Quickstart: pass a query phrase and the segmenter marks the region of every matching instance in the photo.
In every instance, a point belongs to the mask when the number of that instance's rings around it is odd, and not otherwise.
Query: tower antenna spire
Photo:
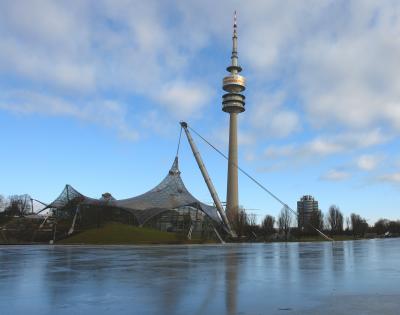
[[[238,65],[238,56],[237,49],[238,45],[237,28],[237,14],[236,10],[234,11],[233,26],[232,46],[232,49],[231,62],[232,68],[230,69],[226,69],[231,72],[234,71],[234,73],[237,73],[241,71],[241,69]]]

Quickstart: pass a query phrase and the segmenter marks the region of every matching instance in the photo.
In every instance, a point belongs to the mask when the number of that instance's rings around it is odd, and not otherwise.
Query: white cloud
[[[130,140],[137,140],[139,136],[138,132],[130,127],[126,120],[126,107],[122,104],[112,100],[103,100],[93,103],[82,102],[78,105],[60,98],[41,94],[22,91],[14,91],[4,95],[0,95],[0,109],[9,111],[18,114],[26,115],[31,114],[37,114],[49,116],[66,116],[88,122],[92,122],[110,128],[115,129],[121,137]]]
[[[265,151],[265,156],[274,158],[285,157],[299,158],[320,157],[343,153],[347,153],[356,150],[371,147],[385,143],[390,139],[387,135],[383,134],[380,129],[377,129],[366,132],[346,133],[335,135],[320,136],[302,144],[293,144],[278,146],[269,146]]]
[[[179,34],[190,30],[184,25],[171,25],[165,13],[166,6],[161,3],[145,4],[140,1],[116,1],[76,2],[32,1],[27,3],[19,0],[0,3],[0,68],[3,72],[31,82],[31,91],[49,89],[60,98],[78,93],[91,96],[112,93],[141,95],[154,102],[154,107],[165,109],[175,117],[197,117],[212,93],[207,84],[199,84],[198,78],[188,79],[186,74],[190,70],[188,60],[194,55],[198,48],[206,44],[205,40],[199,41],[195,44]]]
[[[314,154],[322,156],[345,152],[355,144],[355,148],[369,147],[383,142],[383,138],[400,132],[400,76],[400,43],[397,39],[396,29],[400,28],[399,5],[396,1],[379,2],[369,1],[339,1],[335,2],[299,1],[288,6],[282,1],[253,1],[249,3],[222,1],[177,2],[173,5],[157,2],[127,1],[123,0],[90,2],[16,1],[0,2],[0,70],[5,74],[29,83],[26,88],[35,93],[48,91],[67,103],[76,92],[94,103],[101,99],[114,99],[107,94],[142,97],[152,105],[144,110],[175,119],[194,119],[199,117],[212,98],[214,91],[220,91],[218,86],[210,87],[210,76],[222,74],[223,69],[215,70],[216,57],[204,49],[226,49],[226,62],[230,48],[231,14],[226,14],[236,7],[239,12],[239,57],[246,77],[250,74],[247,108],[242,121],[247,133],[242,138],[245,143],[256,143],[270,138],[279,139],[293,137],[305,130],[312,133],[323,128],[325,134],[301,145],[293,145],[293,151],[303,156]],[[362,139],[351,139],[353,134],[369,135]],[[350,139],[336,139],[338,131]],[[211,74],[206,78],[204,68]]]
[[[240,51],[246,65],[251,67],[253,77],[260,86],[277,86],[276,90],[296,95],[301,102],[307,120],[313,127],[334,129],[338,126],[351,129],[375,128],[385,123],[399,133],[400,119],[400,92],[398,88],[400,81],[398,74],[400,67],[400,43],[397,39],[397,30],[400,26],[399,12],[400,4],[395,1],[378,2],[374,1],[337,1],[333,2],[309,1],[299,1],[287,7],[283,1],[254,1],[250,4],[243,4],[239,9],[240,15],[239,26],[244,25],[239,36]]]
[[[386,118],[390,121],[392,126],[398,131],[400,131],[400,101],[396,103],[390,103],[386,104],[386,105],[383,112],[384,112],[385,118]]]
[[[307,144],[305,147],[299,150],[303,152],[303,154],[310,155],[316,154],[317,155],[322,155],[322,156],[334,154],[338,153],[344,150],[344,144],[338,141],[337,141],[330,139],[316,138]]]
[[[208,87],[201,84],[191,84],[181,81],[174,81],[164,85],[159,92],[157,91],[157,98],[161,104],[169,109],[174,115],[176,117],[180,119],[185,119],[199,112],[207,103],[212,93]]]
[[[399,3],[390,2],[382,3],[365,1],[341,2],[333,3],[310,8],[312,12],[311,17],[306,20],[304,28],[317,28],[320,23],[318,31],[310,33],[304,32],[304,36],[297,34],[302,43],[295,47],[293,60],[298,66],[298,70],[293,77],[293,83],[298,89],[299,95],[303,101],[309,122],[316,127],[337,126],[343,126],[350,129],[378,127],[385,121],[388,126],[399,130],[400,118],[398,114],[394,115],[399,109],[400,92],[398,88],[400,81],[398,74],[400,63],[398,56],[400,52],[400,45],[395,30],[400,27],[400,20],[397,15]],[[299,7],[292,23],[300,23],[299,19],[302,11]],[[282,59],[277,61],[284,65],[287,61]],[[290,38],[286,38],[288,44],[290,45]]]
[[[246,114],[246,118],[248,121],[250,126],[255,129],[255,137],[260,138],[266,136],[280,138],[284,138],[300,130],[300,120],[297,113],[289,109],[285,108],[283,104],[285,100],[285,97],[283,93],[278,93],[276,94],[256,94],[251,101],[252,105]]]
[[[0,3],[0,35],[2,39],[0,43],[0,70],[31,80],[36,84],[44,83],[50,86],[69,89],[76,91],[91,90],[95,87],[95,70],[92,58],[89,54],[90,39],[89,35],[88,22],[80,13],[80,5],[73,7],[66,7],[65,3],[49,1],[34,1],[26,2],[17,0]]]
[[[252,152],[245,152],[244,157],[245,160],[249,162],[251,162],[255,160],[256,159],[256,155]]]
[[[356,163],[357,167],[365,171],[371,171],[375,169],[378,165],[382,159],[382,157],[381,156],[367,155],[362,155],[357,158]]]
[[[304,154],[330,155],[342,152],[348,152],[357,149],[361,149],[375,146],[386,142],[391,138],[380,130],[382,129],[375,129],[365,132],[348,132],[340,134],[321,137],[318,137],[305,145],[303,149]]]
[[[300,121],[298,116],[294,111],[283,110],[273,114],[270,122],[265,122],[267,126],[269,125],[272,133],[279,137],[286,137],[290,135],[299,129]]]
[[[160,134],[158,127],[146,120],[162,117],[164,134],[168,123],[173,120],[199,118],[213,93],[206,80],[200,81],[198,77],[188,78],[187,74],[192,68],[188,61],[195,56],[199,49],[208,43],[209,32],[202,30],[194,37],[192,30],[181,23],[191,23],[187,20],[172,24],[165,12],[170,7],[160,3],[144,3],[140,1],[119,1],[73,2],[35,1],[26,3],[25,1],[0,2],[0,72],[23,82],[24,96],[19,92],[2,99],[0,109],[27,114],[39,114],[65,116],[100,124],[116,130],[121,137],[129,139],[138,139],[138,131],[132,127],[127,118],[128,113],[140,120],[145,134],[149,131]],[[117,102],[117,107],[113,109],[112,99],[130,100],[134,97],[144,98],[149,107],[136,106],[132,109]],[[196,36],[202,33],[201,40]],[[185,10],[184,14],[192,14]]]
[[[330,181],[341,181],[349,178],[350,177],[350,173],[344,171],[332,169],[325,174],[320,177],[320,179]]]
[[[166,114],[163,112],[156,109],[152,109],[141,113],[138,119],[140,126],[140,134],[141,138],[147,138],[154,135],[159,138],[162,137],[176,137],[180,129],[178,122],[175,118],[171,119],[167,119]]]
[[[398,173],[391,173],[382,175],[377,178],[378,180],[379,181],[392,183],[396,184],[400,184],[400,172],[396,172]]]
[[[292,155],[296,153],[297,150],[295,146],[293,145],[287,145],[279,146],[271,145],[273,146],[269,146],[265,151],[265,156],[268,158],[274,158],[287,157]]]
[[[254,145],[256,142],[256,137],[252,133],[240,130],[238,132],[238,145],[241,146],[245,146]],[[227,137],[225,138],[229,139],[228,135],[229,133],[228,129],[227,132]]]

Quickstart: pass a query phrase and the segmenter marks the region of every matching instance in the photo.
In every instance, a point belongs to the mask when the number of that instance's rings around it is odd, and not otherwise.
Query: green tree
[[[379,235],[383,235],[384,234],[388,231],[389,227],[389,220],[385,219],[379,219],[374,225],[375,232]]]
[[[368,228],[368,224],[365,219],[360,216],[360,215],[352,213],[350,217],[353,235],[354,236],[359,236],[363,237],[365,234]]]
[[[396,221],[390,221],[388,225],[389,232],[393,234],[400,234],[400,221],[398,220]]]

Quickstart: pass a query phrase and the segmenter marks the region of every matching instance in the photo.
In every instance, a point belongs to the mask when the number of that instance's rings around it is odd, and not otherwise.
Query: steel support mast
[[[184,130],[191,148],[197,163],[208,188],[215,205],[227,229],[229,233],[232,237],[236,237],[236,233],[232,229],[229,222],[217,193],[209,175],[198,150],[194,142],[188,129],[188,126],[186,122],[180,122],[181,126]]]

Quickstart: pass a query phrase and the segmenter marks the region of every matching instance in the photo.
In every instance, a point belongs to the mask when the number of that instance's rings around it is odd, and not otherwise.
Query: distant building
[[[310,221],[313,211],[318,211],[318,201],[314,199],[315,198],[310,195],[305,195],[297,202],[298,224],[299,229],[304,230],[308,230],[308,224]]]

